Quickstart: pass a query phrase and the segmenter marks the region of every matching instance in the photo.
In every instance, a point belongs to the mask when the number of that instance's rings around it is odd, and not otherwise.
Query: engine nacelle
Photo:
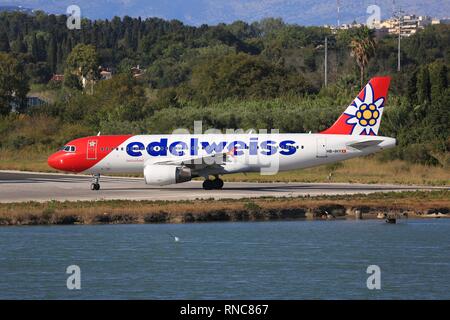
[[[192,178],[191,169],[185,167],[181,167],[172,165],[146,165],[144,169],[144,173],[145,183],[149,185],[154,185],[159,186],[185,182],[190,181]]]

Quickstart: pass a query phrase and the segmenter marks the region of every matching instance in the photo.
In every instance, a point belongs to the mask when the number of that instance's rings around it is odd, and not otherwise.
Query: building
[[[112,72],[107,70],[104,70],[100,71],[100,79],[103,80],[108,80],[112,78]]]
[[[399,34],[399,24],[400,26],[401,36],[408,37],[416,33],[420,30],[433,23],[433,19],[428,16],[405,15],[398,18],[392,18],[382,21],[378,21],[374,23],[374,27],[377,31],[377,33],[386,34]]]
[[[99,80],[107,80],[111,79],[114,73],[114,69],[110,67],[105,67],[99,66]]]
[[[64,75],[62,74],[53,74],[53,75],[50,81],[57,82],[63,82],[64,80]]]
[[[145,72],[146,71],[145,69],[141,69],[139,65],[135,66],[137,67],[132,67],[131,70],[131,72],[134,78],[138,78],[142,76]]]
[[[339,30],[348,30],[354,28],[360,28],[364,26],[364,25],[355,21],[351,22],[353,23],[347,24],[342,24],[337,27],[336,26],[328,25],[324,25],[325,28],[327,28],[331,29],[332,33],[336,33]]]
[[[433,18],[431,23],[432,25],[441,24],[450,24],[450,18],[444,18],[440,19],[438,18]]]
[[[342,30],[346,30],[354,28],[360,28],[364,26],[363,24],[359,23],[358,23],[355,21],[350,24],[341,24],[341,26],[339,26],[339,29]]]
[[[381,37],[388,34],[392,34],[399,35],[399,20],[400,22],[401,37],[408,37],[416,33],[420,30],[424,28],[429,25],[444,24],[450,24],[450,18],[446,18],[440,19],[436,18],[432,18],[428,16],[418,16],[414,15],[404,15],[399,18],[398,17],[394,17],[384,20],[377,20],[373,21],[373,26],[368,26],[375,30],[377,36]],[[339,27],[327,25],[323,26],[326,28],[330,28],[333,33],[335,33],[339,30],[346,30],[354,28],[359,28],[364,26],[364,24],[358,23],[355,21],[350,24],[341,24]]]

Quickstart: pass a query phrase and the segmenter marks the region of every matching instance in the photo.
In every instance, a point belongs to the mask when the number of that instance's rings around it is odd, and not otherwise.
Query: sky
[[[0,5],[20,5],[27,8],[43,10],[50,13],[60,14],[65,13],[68,6],[74,4],[80,7],[82,16],[91,19],[110,19],[114,16],[151,17],[158,17],[166,19],[177,19],[189,25],[214,24],[223,22],[228,23],[238,20],[249,22],[256,21],[266,17],[281,17],[285,22],[303,25],[322,25],[326,24],[337,25],[337,0],[173,0],[169,1],[163,0],[0,0]],[[359,22],[365,22],[369,15],[366,11],[369,5],[374,4],[380,6],[382,18],[387,18],[392,16],[394,1],[404,12],[443,18],[450,13],[450,0],[341,0],[340,23],[349,23],[355,20]]]

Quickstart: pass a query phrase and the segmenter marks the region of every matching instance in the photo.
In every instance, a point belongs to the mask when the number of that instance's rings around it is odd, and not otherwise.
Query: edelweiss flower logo
[[[371,84],[368,84],[364,89],[364,101],[357,97],[344,113],[351,117],[345,122],[353,126],[352,132],[356,129],[359,134],[365,135],[369,135],[371,134],[376,135],[375,127],[379,124],[378,119],[380,118],[384,104],[384,98],[382,97],[374,101],[374,93]]]

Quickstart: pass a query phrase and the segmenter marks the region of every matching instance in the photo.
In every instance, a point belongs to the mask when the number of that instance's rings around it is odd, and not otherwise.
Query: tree
[[[56,40],[54,35],[51,35],[47,51],[47,60],[48,64],[53,72],[56,72],[57,64],[57,45]]]
[[[0,35],[0,52],[9,52],[10,50],[9,38],[8,37],[6,33],[7,32],[1,32]]]
[[[258,29],[263,36],[265,36],[277,31],[285,26],[285,24],[281,18],[265,18],[257,22],[253,22],[252,26]]]
[[[12,42],[11,49],[13,52],[18,53],[26,53],[27,51],[27,46],[25,43],[21,34],[20,33],[16,40]]]
[[[232,54],[207,60],[193,69],[191,82],[190,84],[196,93],[197,97],[207,101],[222,100],[230,97],[239,98],[250,97],[254,98],[269,97],[274,97],[291,92],[302,94],[311,90],[309,83],[302,76],[281,67],[261,58],[242,53]]]
[[[315,71],[317,67],[316,62],[316,57],[315,52],[312,48],[308,48],[304,50],[304,64],[308,71],[313,72]]]
[[[413,71],[409,78],[407,84],[407,97],[410,105],[415,105],[417,102],[417,72],[415,71],[414,73]]]
[[[65,87],[78,90],[82,90],[83,88],[82,84],[80,81],[79,77],[76,76],[76,75],[69,72],[66,72],[64,76],[64,81],[63,83]]]
[[[445,64],[441,61],[437,61],[432,63],[429,68],[431,91],[430,90],[431,96],[431,101],[437,101],[442,97],[444,92],[448,86],[447,72],[447,68]]]
[[[430,79],[429,70],[427,65],[423,65],[420,69],[418,73],[417,80],[417,96],[418,102],[422,104],[428,102],[430,102],[431,98],[431,86]]]
[[[137,65],[137,63],[133,60],[127,57],[128,58],[124,58],[118,65],[117,68],[117,72],[120,73],[124,73],[128,74],[131,73],[131,68]]]
[[[32,83],[42,83],[42,84],[46,83],[51,79],[52,75],[50,68],[46,62],[38,62],[36,63],[30,63],[25,66],[25,69],[30,79],[31,84]]]
[[[227,26],[227,29],[234,35],[238,38],[241,39],[246,39],[257,36],[257,30],[244,21],[238,20]]]
[[[23,111],[26,107],[26,96],[29,90],[28,79],[24,70],[23,65],[19,63],[19,61],[8,54],[0,52],[0,115],[8,115],[10,112],[14,103],[18,112]]]
[[[39,60],[39,51],[37,39],[36,34],[37,33],[33,33],[32,38],[31,49],[31,53],[34,59],[37,61]]]
[[[358,29],[358,30],[350,42],[351,56],[354,57],[360,69],[360,76],[361,88],[364,84],[364,72],[369,62],[369,59],[374,55],[375,49],[375,43],[372,31],[366,27]]]
[[[71,51],[68,57],[66,63],[66,74],[69,73],[73,74],[77,76],[84,87],[85,87],[88,82],[90,82],[92,91],[94,81],[97,77],[98,67],[98,58],[95,47],[91,45],[79,44]]]

